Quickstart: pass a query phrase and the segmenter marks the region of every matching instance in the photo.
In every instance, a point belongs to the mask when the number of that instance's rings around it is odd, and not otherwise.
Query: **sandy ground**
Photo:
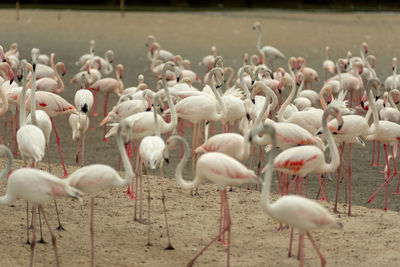
[[[323,80],[322,64],[325,46],[330,45],[331,58],[345,57],[348,50],[358,56],[361,41],[367,41],[371,53],[377,57],[376,71],[381,80],[391,74],[391,58],[397,54],[399,16],[395,14],[351,13],[314,13],[271,11],[215,13],[127,13],[125,18],[120,18],[119,13],[23,10],[21,14],[21,20],[16,22],[14,12],[10,10],[0,10],[0,30],[3,47],[7,48],[12,42],[19,42],[21,58],[29,58],[31,47],[39,47],[43,53],[55,52],[57,60],[64,61],[68,72],[63,79],[66,87],[62,96],[72,103],[76,88],[68,82],[78,69],[74,64],[81,54],[88,53],[89,40],[96,39],[96,54],[102,55],[108,48],[115,51],[115,63],[122,63],[125,67],[124,83],[126,87],[136,85],[138,74],[144,74],[146,83],[153,87],[156,81],[151,72],[144,40],[149,33],[155,35],[164,48],[180,54],[192,62],[192,69],[202,76],[205,72],[197,64],[202,57],[209,54],[212,45],[217,46],[217,53],[223,56],[225,66],[231,66],[236,69],[241,66],[243,53],[254,54],[257,34],[250,28],[255,21],[260,21],[263,27],[263,45],[268,44],[277,47],[287,56],[304,56],[309,65],[317,70]],[[159,190],[157,185],[152,192],[152,247],[146,247],[146,225],[132,222],[133,204],[120,189],[100,194],[96,201],[96,263],[99,267],[108,265],[135,266],[184,265],[217,231],[218,223],[219,195],[214,184],[201,186],[201,196],[191,197],[177,186],[174,180],[166,179],[167,196],[172,238],[176,251],[163,251],[166,244]],[[368,207],[354,207],[354,216],[350,218],[343,214],[338,215],[345,226],[343,231],[331,230],[316,231],[315,236],[330,265],[367,266],[383,265],[394,266],[399,262],[395,250],[399,205],[398,196],[392,195],[398,178],[392,180],[387,213],[373,208],[383,208],[384,191]],[[261,209],[258,191],[243,191],[229,194],[231,202],[233,226],[232,233],[231,264],[237,266],[273,266],[277,265],[294,266],[299,264],[294,258],[286,258],[289,231],[274,233],[276,226]],[[58,232],[61,264],[75,266],[89,263],[89,242],[88,219],[89,198],[85,196],[83,202],[69,201],[60,201],[63,218],[67,232]],[[24,265],[28,263],[29,247],[24,244],[25,203],[20,201],[15,203],[15,207],[3,207],[1,255],[1,265],[6,266]],[[379,168],[370,166],[372,146],[368,143],[366,147],[353,146],[353,204],[361,206],[384,180]],[[102,128],[88,132],[85,164],[102,163],[117,167],[118,156],[114,138],[110,143],[102,143]],[[55,119],[62,142],[62,149],[69,172],[73,171],[75,162],[75,149],[66,115]],[[198,265],[221,266],[225,264],[225,247],[213,245],[198,261]],[[50,245],[39,245],[35,263],[41,265],[55,264]],[[306,265],[318,266],[318,258],[306,240]],[[51,144],[51,161],[55,164],[58,160],[54,135]],[[164,169],[168,177],[172,177],[177,159]],[[328,182],[328,196],[331,201],[334,196],[335,182]],[[310,196],[315,196],[317,179],[310,178]],[[50,220],[55,224],[53,208],[48,207]],[[116,96],[111,96],[109,107],[116,103]],[[159,178],[151,177],[151,182],[154,186]],[[315,89],[321,88],[322,82],[314,84]],[[95,124],[101,121],[102,115],[95,118]],[[347,207],[342,203],[340,210],[344,212]],[[8,126],[7,143],[11,139]],[[332,210],[332,202],[324,204]],[[278,65],[285,67],[286,63],[282,61]],[[103,110],[100,103],[99,114]],[[341,194],[341,202],[346,201]]]

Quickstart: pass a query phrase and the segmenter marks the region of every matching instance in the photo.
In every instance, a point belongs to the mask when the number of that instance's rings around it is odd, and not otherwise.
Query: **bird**
[[[175,147],[177,141],[184,144],[184,156],[177,166],[175,172],[175,177],[179,185],[186,190],[196,188],[206,179],[218,185],[220,191],[221,201],[221,215],[223,215],[223,220],[221,217],[220,231],[218,235],[214,238],[202,249],[196,254],[186,266],[192,266],[198,257],[214,242],[219,238],[223,238],[227,231],[227,266],[229,266],[230,246],[230,242],[231,220],[229,206],[225,186],[238,186],[246,183],[253,182],[259,184],[261,181],[254,172],[235,159],[222,153],[216,152],[209,152],[200,156],[196,163],[196,173],[193,180],[189,182],[184,180],[182,175],[182,171],[189,158],[190,150],[189,146],[186,140],[179,136],[171,136],[166,142],[166,149],[164,155],[168,159],[169,151]]]
[[[272,175],[273,170],[275,165],[273,155],[276,142],[275,131],[273,125],[262,125],[252,130],[251,136],[253,136],[259,132],[269,135],[272,140],[273,148],[268,154],[268,161],[264,175],[263,180],[261,198],[261,205],[264,211],[273,219],[281,223],[287,224],[292,227],[300,230],[299,244],[300,267],[304,265],[304,233],[307,235],[320,258],[322,267],[326,265],[326,261],[312,237],[310,233],[311,230],[327,227],[331,227],[340,229],[344,226],[321,205],[316,202],[297,195],[286,195],[281,197],[272,204],[269,199]],[[334,108],[328,108],[327,114]],[[324,126],[327,131],[327,125],[325,120]],[[327,119],[325,115],[323,119]]]
[[[75,65],[78,66],[83,65],[89,60],[93,57],[94,57],[95,49],[95,40],[91,40],[90,42],[89,53],[87,54],[82,55],[79,59],[79,60],[75,62]]]
[[[258,29],[258,33],[257,46],[256,44],[257,51],[259,51],[261,55],[265,57],[267,63],[270,63],[271,67],[271,69],[274,69],[273,65],[273,61],[276,59],[286,59],[285,55],[276,48],[271,46],[265,46],[261,48],[261,40],[262,36],[261,29],[261,25],[259,22],[255,22],[252,27],[253,31],[254,30]]]
[[[122,64],[118,64],[115,69],[116,79],[112,78],[105,78],[98,80],[92,84],[88,87],[88,90],[99,92],[99,93],[104,94],[104,119],[107,115],[107,107],[109,95],[111,93],[117,94],[117,95],[121,93],[123,89],[123,83],[121,79],[123,75],[123,70],[124,68]],[[108,142],[110,141],[105,138],[106,131],[106,126],[104,126],[103,129],[103,141]]]
[[[307,88],[307,84],[310,84],[310,88],[312,88],[312,82],[315,81],[319,81],[319,76],[316,70],[313,69],[309,67],[306,67],[306,59],[302,57],[298,57],[296,61],[297,61],[297,65],[298,71],[296,74],[296,78],[301,72],[304,76],[305,84],[305,88]]]
[[[66,73],[65,69],[65,65],[63,62],[59,62],[55,64],[55,54],[53,53],[52,52],[51,57],[52,67],[54,71],[54,74],[56,79],[48,77],[44,77],[36,81],[36,89],[38,90],[51,92],[59,94],[63,92],[64,90],[64,84],[58,73],[58,68],[61,68],[63,77]]]
[[[91,65],[95,65],[93,67],[95,68],[99,66],[95,66],[100,60],[100,64],[101,68],[99,68],[102,74],[104,75],[108,75],[112,73],[113,69],[112,63],[114,59],[114,52],[111,50],[107,50],[104,55],[104,58],[103,58],[99,56],[94,56],[89,59]],[[85,66],[82,66],[80,71],[85,70]]]
[[[143,138],[140,144],[140,150],[139,152],[141,160],[147,171],[151,170],[160,169],[160,175],[161,179],[164,179],[163,172],[163,165],[164,161],[163,154],[165,148],[165,144],[163,140],[160,135],[160,129],[158,119],[157,107],[159,103],[159,97],[156,93],[153,98],[153,109],[155,125],[155,135],[147,136]],[[171,243],[170,239],[168,223],[167,219],[164,189],[161,181],[163,211],[165,220],[168,242],[166,249],[174,249]],[[147,245],[151,246],[150,237],[150,193],[149,178],[147,174],[148,194],[148,207],[149,205],[148,214],[148,241]],[[142,176],[141,163],[139,171],[139,175]]]
[[[172,61],[174,58],[174,54],[166,50],[162,49],[160,49],[160,53],[159,58],[162,62]],[[155,41],[156,43],[156,38],[152,35],[148,35],[146,38],[145,46],[148,47],[152,47],[152,45]],[[149,50],[147,57],[150,60],[148,61],[152,61],[153,55]]]
[[[384,86],[385,90],[389,91],[393,89],[398,89],[400,85],[400,80],[398,76],[397,75],[397,58],[395,57],[393,57],[392,62],[392,70],[393,72],[392,76],[387,77],[384,82]]]
[[[330,75],[334,75],[336,71],[336,67],[334,62],[331,59],[330,61],[328,53],[329,51],[329,46],[326,46],[325,49],[325,60],[323,62],[323,68],[325,72],[325,80],[327,80],[328,74],[329,73]]]
[[[130,138],[130,133],[129,126],[125,121],[121,121],[118,126],[116,141],[125,171],[125,179],[120,176],[115,169],[107,165],[101,164],[94,164],[82,167],[73,172],[65,179],[63,181],[70,186],[82,192],[91,196],[90,215],[90,231],[91,257],[91,266],[94,266],[94,240],[93,236],[94,232],[94,195],[104,190],[116,187],[123,187],[129,185],[133,178],[134,174],[125,149],[121,135],[122,130],[126,134],[128,141]]]
[[[45,111],[50,118],[52,126],[56,135],[56,140],[58,147],[59,152],[60,160],[62,164],[64,172],[64,176],[65,178],[68,174],[67,170],[65,166],[61,150],[60,139],[53,118],[54,117],[62,115],[74,113],[77,114],[76,108],[65,100],[65,99],[58,95],[50,92],[42,91],[38,91],[35,95],[36,108]],[[26,102],[26,106],[30,108],[31,96],[28,96]]]
[[[0,204],[5,205],[9,205],[18,199],[25,200],[33,204],[33,235],[31,243],[31,247],[30,266],[33,266],[33,260],[36,242],[36,209],[38,208],[43,216],[50,233],[55,254],[56,264],[58,266],[60,265],[56,243],[56,236],[51,229],[47,216],[42,206],[46,202],[53,200],[57,198],[64,197],[76,199],[80,199],[81,192],[69,185],[66,180],[63,180],[45,171],[31,168],[19,168],[21,169],[14,170],[7,179],[7,192],[5,196],[0,197]],[[8,158],[7,166],[0,174],[0,180],[4,178],[6,174],[10,172],[13,160],[11,152],[6,146],[0,144],[0,154],[6,154]]]

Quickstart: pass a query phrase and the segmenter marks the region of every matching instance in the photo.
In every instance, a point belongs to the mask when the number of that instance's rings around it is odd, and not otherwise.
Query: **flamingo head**
[[[7,67],[8,71],[8,75],[10,82],[11,85],[14,79],[14,74],[10,66],[8,64],[8,69]]]
[[[261,26],[260,22],[255,22],[252,27],[253,31],[254,30],[258,28],[261,28]]]
[[[296,68],[299,70],[301,68],[304,63],[304,60],[306,60],[302,57],[298,57],[296,60],[296,65],[297,63]]]
[[[397,65],[397,59],[395,56],[392,60],[392,71],[394,71]]]
[[[60,65],[63,66],[61,68],[62,72],[62,76],[64,76],[66,73],[66,68],[64,64]]]
[[[360,63],[358,67],[359,69],[359,74],[360,76],[363,72],[363,68],[365,67],[361,64]]]
[[[364,50],[364,53],[367,54],[368,52],[368,46],[366,42],[364,42],[363,41],[362,46]]]
[[[292,57],[289,58],[289,63],[291,67],[291,69],[292,71],[296,69],[297,67],[297,65],[296,58]]]

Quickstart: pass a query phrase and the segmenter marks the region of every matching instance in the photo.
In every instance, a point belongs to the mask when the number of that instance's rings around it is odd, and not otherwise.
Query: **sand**
[[[398,39],[397,28],[400,18],[394,13],[336,13],[267,11],[241,12],[159,13],[126,13],[125,18],[120,18],[120,13],[22,10],[20,21],[15,21],[15,13],[11,10],[0,10],[0,29],[3,47],[7,48],[13,42],[19,42],[21,58],[29,58],[31,47],[39,47],[43,53],[55,52],[57,60],[64,61],[68,72],[64,79],[66,89],[61,95],[72,104],[76,87],[68,82],[79,69],[74,64],[81,54],[88,53],[89,40],[96,39],[96,54],[102,55],[108,48],[115,51],[115,64],[122,63],[125,68],[124,83],[126,87],[136,85],[138,74],[144,74],[146,82],[153,88],[156,82],[150,71],[150,63],[146,58],[147,48],[143,45],[147,34],[154,34],[164,48],[180,54],[192,62],[192,69],[202,76],[205,71],[197,65],[203,56],[210,54],[211,45],[216,45],[218,54],[224,56],[224,66],[241,67],[243,53],[254,54],[257,35],[250,27],[257,20],[263,25],[263,43],[277,47],[287,56],[304,56],[309,65],[317,70],[323,80],[322,64],[325,46],[329,44],[331,58],[345,57],[348,50],[358,56],[361,42],[368,42],[370,53],[377,57],[376,71],[381,80],[391,74],[391,58],[396,55]],[[96,266],[161,266],[184,265],[218,232],[219,194],[214,184],[201,185],[200,196],[190,197],[189,193],[179,188],[174,180],[150,176],[152,201],[151,247],[146,246],[147,225],[132,221],[134,201],[127,199],[124,189],[107,190],[96,197],[95,221]],[[398,261],[396,231],[400,207],[397,196],[392,194],[397,184],[397,177],[390,183],[389,211],[383,212],[384,190],[379,194],[372,204],[365,205],[366,200],[384,182],[380,167],[370,167],[372,146],[369,142],[365,148],[353,145],[353,205],[354,216],[348,218],[346,204],[341,204],[339,218],[344,226],[343,230],[324,229],[313,233],[330,266],[371,266],[381,265],[396,266]],[[260,203],[260,192],[254,190],[236,189],[230,196],[232,223],[231,266],[296,266],[299,262],[294,258],[286,258],[290,231],[275,232],[277,225],[262,210]],[[82,201],[59,200],[63,223],[67,231],[57,233],[61,264],[70,266],[89,265],[89,196],[85,196]],[[29,263],[29,246],[25,245],[25,201],[16,201],[13,207],[4,206],[0,230],[3,238],[0,250],[1,266],[21,266]],[[110,143],[102,142],[102,128],[88,131],[85,164],[98,163],[109,164],[117,169],[118,155],[114,138]],[[55,119],[62,142],[63,155],[69,172],[75,169],[75,149],[66,115]],[[199,266],[224,266],[226,262],[226,247],[214,244],[195,263]],[[175,251],[165,251],[166,241],[159,185],[161,181],[165,182],[170,231]],[[38,244],[35,264],[41,266],[54,265],[55,261],[50,242],[45,245]],[[319,266],[319,258],[312,250],[310,243],[306,241],[306,266]],[[321,202],[332,211],[336,177],[327,183],[329,203]],[[51,142],[51,160],[53,164],[59,164],[54,135]],[[175,158],[165,170],[166,176],[171,178],[179,156],[175,154]],[[55,210],[50,203],[45,206],[52,224],[56,226]],[[310,180],[310,197],[316,198],[317,180],[313,175]],[[110,96],[109,108],[116,103],[117,96]],[[60,165],[53,165],[57,175],[61,175]],[[313,85],[316,90],[322,87],[321,81]],[[101,115],[95,118],[96,126],[102,119]],[[18,168],[22,163],[17,161],[12,168]],[[102,113],[101,95],[98,113]],[[44,239],[51,241],[46,230]],[[288,64],[282,61],[277,64],[284,67]],[[9,127],[6,144],[10,141]],[[345,202],[344,193],[339,200]],[[40,168],[47,168],[43,162]],[[276,182],[272,191],[276,190]]]

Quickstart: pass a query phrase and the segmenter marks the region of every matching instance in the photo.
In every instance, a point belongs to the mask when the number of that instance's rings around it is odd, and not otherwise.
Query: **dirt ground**
[[[144,44],[147,35],[152,34],[156,36],[162,47],[191,60],[193,70],[202,76],[205,71],[197,65],[202,57],[209,54],[212,45],[217,46],[217,53],[223,56],[225,65],[237,69],[241,66],[243,53],[255,54],[257,34],[250,28],[255,21],[260,21],[263,28],[263,45],[269,44],[279,48],[286,56],[302,56],[307,59],[307,64],[317,70],[323,80],[322,64],[325,46],[329,44],[331,59],[345,57],[348,50],[359,56],[359,46],[364,40],[368,43],[370,53],[377,57],[376,72],[382,81],[391,74],[391,60],[396,54],[399,41],[398,28],[400,24],[400,17],[396,14],[356,13],[286,12],[282,11],[173,13],[127,13],[123,19],[119,13],[23,10],[19,21],[15,21],[15,12],[11,10],[0,10],[0,31],[2,38],[1,45],[7,49],[12,42],[19,42],[21,57],[30,59],[30,48],[39,47],[44,54],[55,52],[57,60],[66,63],[67,74],[63,79],[66,87],[62,96],[72,104],[76,88],[68,82],[78,70],[74,63],[81,55],[88,52],[90,39],[96,40],[96,54],[101,55],[110,48],[115,52],[115,64],[122,63],[125,68],[123,81],[126,87],[136,85],[138,74],[144,74],[146,83],[153,87],[156,81],[150,70],[150,64],[146,57],[147,49]],[[96,197],[95,218],[96,266],[160,266],[185,265],[204,244],[218,233],[219,195],[214,184],[201,185],[200,196],[190,198],[188,193],[178,187],[174,179],[165,179],[167,191],[167,205],[174,251],[165,251],[166,242],[159,186],[160,178],[151,176],[152,200],[152,247],[145,246],[147,225],[133,222],[133,202],[126,197],[122,188],[103,193]],[[342,213],[338,215],[344,226],[343,230],[325,230],[315,231],[314,235],[330,266],[374,266],[378,265],[397,266],[399,259],[395,249],[399,245],[396,236],[400,207],[397,196],[390,194],[396,189],[397,177],[390,184],[388,211],[383,213],[384,190],[379,194],[372,204],[365,205],[366,200],[384,181],[379,167],[370,167],[372,146],[369,142],[365,148],[353,145],[353,205],[359,205],[352,210],[355,216],[349,217]],[[232,266],[297,266],[298,260],[287,257],[289,231],[275,232],[276,224],[260,209],[260,192],[236,189],[235,193],[229,193],[233,225],[232,230],[231,262]],[[85,196],[83,202],[63,200],[59,203],[66,232],[57,232],[61,264],[70,266],[89,265],[89,197]],[[25,243],[25,203],[19,200],[13,207],[3,207],[0,231],[4,241],[0,243],[1,266],[21,266],[29,263],[29,248]],[[118,164],[118,152],[114,138],[110,143],[102,142],[102,128],[88,132],[85,164],[98,163],[108,164],[116,168]],[[70,173],[75,169],[75,149],[66,115],[55,119],[62,142],[62,151]],[[213,245],[195,264],[199,266],[223,266],[226,262],[226,248],[220,245]],[[50,244],[39,245],[35,259],[35,265],[44,266],[55,264]],[[320,261],[306,240],[306,266],[318,266]],[[322,203],[332,210],[336,175],[327,184],[329,203]],[[54,135],[51,142],[51,160],[53,164],[59,163],[57,148]],[[178,154],[165,169],[166,176],[171,178],[178,159]],[[316,176],[310,176],[310,196],[317,195]],[[50,203],[46,207],[52,224],[56,225],[54,209]],[[111,95],[109,107],[116,103],[117,97]],[[317,91],[323,85],[321,81],[313,85]],[[340,204],[340,211],[346,212],[346,204]],[[59,166],[53,165],[56,173],[61,175]],[[95,118],[96,126],[102,119],[101,115]],[[284,67],[288,64],[282,61],[277,64]],[[16,162],[12,168],[18,168],[21,162]],[[45,237],[49,242],[49,236],[45,230]],[[1,192],[5,192],[5,180]],[[99,104],[99,114],[103,106]],[[345,201],[343,193],[340,201]]]

